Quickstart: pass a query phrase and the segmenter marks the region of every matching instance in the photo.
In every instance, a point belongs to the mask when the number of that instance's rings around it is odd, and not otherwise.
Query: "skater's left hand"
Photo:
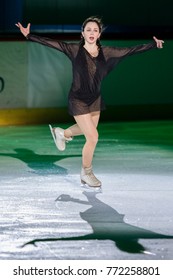
[[[163,48],[163,45],[164,41],[162,40],[157,39],[154,35],[153,38],[155,41],[158,49],[159,48]]]

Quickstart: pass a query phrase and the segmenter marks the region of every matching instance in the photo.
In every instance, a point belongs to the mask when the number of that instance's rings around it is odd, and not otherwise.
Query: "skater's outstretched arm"
[[[57,40],[49,38],[44,37],[42,36],[34,35],[30,33],[30,28],[31,24],[29,22],[26,28],[22,26],[23,25],[19,22],[16,24],[15,24],[20,30],[23,35],[29,40],[55,49],[60,51],[64,53],[70,58],[72,58],[74,53],[76,53],[79,47],[78,44],[72,43],[71,44]]]

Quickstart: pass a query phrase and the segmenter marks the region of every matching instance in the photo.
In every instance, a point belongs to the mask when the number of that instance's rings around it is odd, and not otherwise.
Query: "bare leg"
[[[64,136],[67,138],[76,136],[83,135],[83,133],[80,128],[78,124],[77,123],[73,125],[64,130]],[[99,119],[100,113],[98,112],[94,113],[92,113],[91,116],[94,123],[95,127],[97,127]]]
[[[68,128],[64,130],[64,136],[68,138],[71,137],[78,136],[83,134],[81,130],[78,125],[79,124],[75,124],[73,125]]]
[[[95,148],[98,141],[98,136],[97,127],[100,115],[100,112],[93,112],[95,113],[91,113],[77,116],[74,117],[79,128],[84,135],[86,139],[86,142],[83,148],[82,153],[82,164],[84,168],[89,167],[92,165],[93,153],[94,155]]]
[[[90,187],[99,188],[101,187],[101,183],[95,176],[92,170],[92,162],[95,149],[96,145],[98,141],[98,134],[97,127],[100,115],[100,112],[95,112],[93,113],[87,114],[74,117],[76,121],[76,122],[83,133],[86,139],[86,141],[82,151],[82,166],[80,178],[81,178],[81,182],[82,184],[86,184]]]

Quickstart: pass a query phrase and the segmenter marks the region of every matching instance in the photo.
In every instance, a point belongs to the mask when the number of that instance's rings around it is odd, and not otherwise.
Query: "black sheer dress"
[[[131,47],[119,47],[101,46],[97,57],[92,57],[88,51],[79,43],[69,43],[29,34],[27,37],[28,40],[42,44],[55,49],[64,53],[70,59],[72,64],[73,78],[71,87],[68,98],[68,104],[69,114],[75,116],[97,111],[104,110],[105,106],[103,99],[101,96],[101,83],[104,77],[113,69],[114,69],[119,62],[126,57],[131,55],[141,53],[151,49],[156,48],[156,44],[154,40],[152,43],[139,45]]]

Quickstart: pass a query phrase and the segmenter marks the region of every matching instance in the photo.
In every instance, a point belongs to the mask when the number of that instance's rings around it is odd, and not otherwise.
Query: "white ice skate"
[[[90,168],[82,168],[81,171],[81,186],[91,190],[98,191],[100,192],[101,190],[101,182],[97,179],[92,170],[92,167],[88,167]]]
[[[66,147],[66,142],[67,142],[72,140],[72,137],[66,138],[64,135],[64,130],[58,127],[59,128],[52,128],[52,127],[49,123],[49,127],[54,141],[56,146],[59,149],[57,150],[64,151]]]

